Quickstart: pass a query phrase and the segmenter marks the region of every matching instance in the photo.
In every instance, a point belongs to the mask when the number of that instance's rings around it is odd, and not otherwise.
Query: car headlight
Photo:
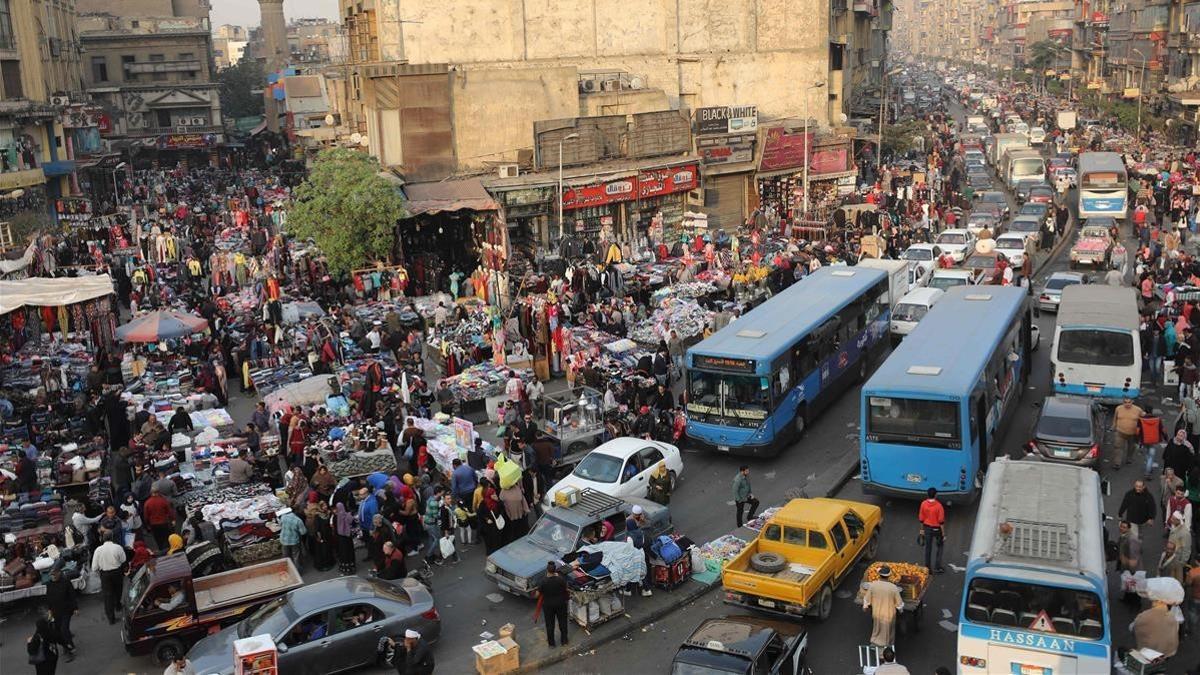
[[[514,586],[521,589],[528,589],[528,581],[525,577],[517,576],[513,580]]]
[[[485,565],[485,571],[488,573],[496,573],[497,569],[495,564],[489,560]]]

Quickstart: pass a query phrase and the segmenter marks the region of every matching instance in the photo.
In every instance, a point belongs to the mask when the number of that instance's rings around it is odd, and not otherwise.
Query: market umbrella
[[[149,313],[135,318],[128,323],[117,328],[117,338],[125,342],[157,342],[164,339],[177,338],[201,332],[209,326],[206,319],[172,310],[162,310]]]

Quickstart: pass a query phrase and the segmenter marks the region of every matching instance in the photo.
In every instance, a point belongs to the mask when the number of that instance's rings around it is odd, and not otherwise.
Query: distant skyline
[[[212,9],[210,19],[214,27],[226,24],[240,25],[248,28],[260,25],[260,12],[257,0],[211,0]],[[334,19],[338,16],[338,0],[284,0],[284,12],[288,22],[296,18],[319,17]]]

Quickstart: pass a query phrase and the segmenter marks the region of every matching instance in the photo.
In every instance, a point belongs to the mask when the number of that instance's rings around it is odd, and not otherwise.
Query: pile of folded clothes
[[[263,483],[248,483],[242,484],[200,489],[187,492],[182,495],[182,500],[186,511],[190,513],[196,509],[210,505],[223,504],[231,502],[235,502],[260,495],[271,494],[272,490],[269,484]]]
[[[11,533],[16,534],[26,531],[35,530],[41,527],[50,527],[54,533],[61,533],[63,529],[63,520],[62,497],[56,492],[48,490],[42,492],[19,496],[18,499],[7,505],[0,514],[0,533]]]
[[[305,361],[301,361],[286,363],[277,363],[275,359],[266,359],[256,362],[259,366],[251,369],[249,375],[252,382],[259,396],[264,397],[270,393],[286,385],[302,381],[314,375]]]

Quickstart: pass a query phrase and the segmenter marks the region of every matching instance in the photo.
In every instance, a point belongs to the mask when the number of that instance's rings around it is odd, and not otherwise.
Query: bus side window
[[[811,348],[811,342],[809,338],[804,338],[806,339],[793,349],[793,371],[794,379],[798,381],[803,379],[805,375],[812,372],[816,367],[816,360]]]

